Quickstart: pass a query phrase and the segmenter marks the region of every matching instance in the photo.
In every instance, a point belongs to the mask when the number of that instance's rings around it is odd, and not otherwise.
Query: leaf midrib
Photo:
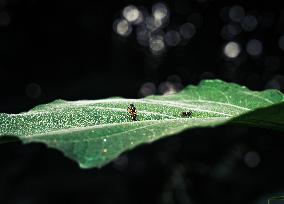
[[[167,100],[163,100],[159,101],[154,99],[106,99],[104,100],[100,100],[92,101],[84,100],[71,102],[67,102],[67,103],[71,103],[73,104],[82,106],[87,105],[93,105],[101,103],[106,104],[110,103],[110,104],[122,102],[134,102],[145,104],[165,105],[174,107],[192,109],[190,110],[199,111],[205,113],[212,113],[231,117],[235,115],[228,114],[223,112],[213,111],[212,110],[196,108],[197,106],[194,104],[183,103],[179,103]],[[224,105],[226,105],[229,107],[233,107],[241,109],[248,111],[252,110],[250,109],[239,106],[226,103],[210,101],[206,101],[208,103]],[[22,114],[24,115],[31,115],[39,113],[45,113],[56,112],[60,110],[49,110],[45,111],[41,110],[35,110],[28,112]],[[204,102],[205,104],[205,101],[196,100],[184,100],[182,101],[191,102]],[[93,106],[96,108],[111,108],[113,107],[97,106]],[[70,106],[69,109],[76,108],[79,106],[73,106],[75,107]],[[65,108],[64,106],[61,110]],[[14,114],[12,115],[16,115],[18,114]]]
[[[141,103],[146,102],[144,103],[151,102],[156,102],[154,103],[150,103],[152,104],[163,105],[164,102],[168,102],[174,105],[175,104],[177,104],[177,107],[180,107],[180,105],[189,105],[191,104],[183,103],[178,103],[171,100],[164,100],[166,99],[159,100],[147,98],[143,99],[126,99],[118,98],[120,99],[115,98],[115,99],[110,98],[108,99],[101,99],[93,101],[91,100],[83,100],[71,102],[71,103],[75,104],[84,105],[102,103],[110,103],[110,104],[114,102],[116,103],[121,102],[131,102],[136,101]],[[196,100],[184,99],[181,101],[188,102],[196,102],[209,103],[223,105],[230,107],[233,107],[245,110],[251,110],[251,109],[233,104],[225,103],[224,102],[212,101],[200,100],[202,99]],[[183,95],[181,95],[177,97],[181,97]]]
[[[114,123],[97,125],[81,127],[71,128],[62,129],[58,130],[50,131],[43,133],[34,134],[22,137],[24,138],[22,139],[28,139],[32,138],[41,137],[47,136],[53,134],[55,135],[65,133],[70,133],[79,132],[83,131],[92,130],[105,127],[116,126],[125,125],[141,123],[158,122],[162,123],[167,122],[182,121],[186,121],[186,120],[190,121],[191,120],[196,120],[193,118],[180,118],[178,119],[173,119],[153,120],[148,120],[142,121],[128,122]],[[216,121],[228,119],[231,119],[228,117],[210,117],[206,118],[197,118],[200,119],[209,121],[212,120],[217,119]],[[141,128],[148,127],[148,126],[145,126],[121,132],[117,133],[114,134],[116,134],[127,133],[125,132],[136,130]],[[149,126],[150,126],[159,124],[160,123],[155,123],[150,125]],[[98,138],[92,138],[95,139],[101,139],[101,137],[96,137]],[[77,141],[81,141],[84,139],[81,139]],[[107,135],[102,136],[105,137],[107,137]],[[72,142],[74,141],[73,139]]]

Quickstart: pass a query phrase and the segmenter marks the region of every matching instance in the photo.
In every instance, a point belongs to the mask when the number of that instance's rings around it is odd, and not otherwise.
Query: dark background
[[[146,48],[138,44],[134,32],[129,37],[121,37],[113,31],[113,22],[121,16],[121,10],[130,3],[150,9],[156,1],[115,1],[29,0],[0,0],[0,112],[15,113],[26,111],[38,104],[46,103],[59,98],[68,100],[95,99],[117,96],[135,98],[143,96],[143,84],[150,82],[156,86],[155,94],[162,94],[166,83],[178,83],[177,89],[188,84],[197,84],[201,80],[207,78],[216,78],[245,85],[254,90],[262,90],[268,88],[284,89],[283,64],[284,51],[278,45],[279,38],[284,34],[284,11],[280,1],[249,1],[185,0],[165,1],[170,11],[170,20],[166,29],[173,29],[190,20],[193,13],[199,17],[191,22],[196,24],[197,32],[189,42],[168,49],[161,55],[154,55]],[[252,128],[244,128],[228,126],[212,129],[199,129],[187,131],[176,136],[160,140],[150,145],[144,145],[124,154],[115,161],[100,169],[81,170],[75,162],[66,158],[59,152],[39,144],[23,145],[19,143],[2,144],[0,148],[0,204],[72,203],[136,203],[140,204],[157,203],[169,204],[214,203],[266,203],[267,198],[273,195],[284,195],[284,148],[284,138],[281,132]],[[241,5],[247,13],[256,16],[258,20],[257,28],[249,32],[243,31],[235,37],[226,38],[220,34],[223,26],[231,22],[221,15],[221,11],[235,5]],[[243,49],[237,58],[229,60],[222,52],[223,47],[230,39],[238,42]],[[262,42],[263,48],[262,54],[254,58],[246,52],[246,43],[251,39],[257,39]]]

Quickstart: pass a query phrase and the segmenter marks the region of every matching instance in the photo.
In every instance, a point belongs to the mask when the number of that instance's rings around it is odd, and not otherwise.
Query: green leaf
[[[113,98],[98,100],[67,101],[57,100],[48,104],[38,106],[27,112],[18,114],[0,114],[0,136],[16,136],[25,143],[40,142],[62,151],[66,156],[78,162],[82,168],[101,167],[117,157],[123,152],[143,143],[149,143],[161,138],[178,133],[186,129],[201,127],[211,127],[226,124],[237,124],[269,128],[284,131],[284,97],[282,93],[276,90],[267,90],[260,92],[251,91],[242,86],[217,80],[204,80],[197,86],[189,86],[177,94],[160,96],[151,96],[141,99],[133,99]],[[127,108],[133,102],[138,112],[137,121],[132,121],[130,114],[127,112]],[[182,116],[181,112],[192,112],[192,116]]]

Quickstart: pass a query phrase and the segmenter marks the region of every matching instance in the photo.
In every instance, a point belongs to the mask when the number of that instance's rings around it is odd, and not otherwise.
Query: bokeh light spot
[[[244,162],[248,167],[253,168],[257,167],[259,164],[261,160],[260,156],[257,152],[253,151],[250,151],[246,153],[244,157]]]
[[[147,29],[145,25],[140,25],[142,26],[137,27],[136,32],[136,37],[139,44],[143,46],[148,46],[149,44],[149,37],[150,33]]]
[[[182,80],[181,79],[179,75],[171,75],[167,77],[167,81],[171,82],[172,83],[181,83]]]
[[[140,13],[140,12],[136,6],[130,5],[126,7],[123,10],[122,14],[125,19],[129,22],[131,23],[137,21],[139,19]]]
[[[245,15],[245,11],[244,10],[241,6],[237,5],[232,7],[229,10],[229,16],[231,20],[235,22],[239,22],[243,19]]]
[[[154,4],[152,7],[152,13],[154,18],[158,20],[162,20],[166,18],[167,16],[168,18],[169,11],[166,5],[162,3],[156,3],[158,4]]]
[[[196,31],[196,30],[195,26],[191,23],[187,22],[189,23],[186,23],[180,26],[179,30],[181,35],[184,39],[190,39],[195,35]]]
[[[268,89],[277,89],[281,91],[283,91],[284,87],[284,76],[282,75],[276,75],[266,83],[265,88]]]
[[[27,96],[33,99],[40,97],[42,90],[41,92],[41,88],[38,84],[34,83],[31,83],[27,85],[25,89],[25,92]]]
[[[177,90],[173,83],[169,82],[170,81],[166,81],[164,82],[163,82],[160,84],[158,90],[159,88],[159,93],[164,94],[162,95],[167,95],[176,93],[177,91]]]
[[[124,19],[118,19],[120,20],[116,20],[114,23],[114,29],[116,33],[122,36],[127,36],[131,34],[132,30],[132,26]]]
[[[253,40],[248,41],[246,45],[246,50],[249,55],[254,56],[258,56],[262,54],[263,49],[263,45],[262,45],[261,41],[255,39],[251,39]]]
[[[257,18],[256,17],[252,15],[250,15],[246,16],[242,21],[241,24],[242,28],[246,31],[251,31],[255,30],[258,24]]]
[[[241,50],[241,48],[239,44],[235,42],[228,42],[224,47],[223,52],[226,57],[231,58],[235,58],[240,54]]]
[[[163,22],[159,19],[157,19],[151,16],[147,16],[145,20],[146,25],[147,29],[151,30],[149,31],[154,31],[160,28],[163,24]]]
[[[139,94],[142,98],[143,97],[151,95],[154,95],[156,92],[156,87],[154,83],[151,82],[147,82],[143,84],[140,89]]]
[[[152,53],[156,54],[160,54],[161,52],[165,50],[165,45],[164,41],[163,36],[159,35],[155,35],[155,36],[150,37],[149,45],[152,52]]]
[[[221,35],[223,39],[230,40],[234,39],[236,36],[240,34],[242,30],[241,27],[237,24],[230,24],[223,26],[223,27],[221,31]]]
[[[165,35],[165,43],[169,46],[177,46],[179,43],[181,39],[179,32],[172,30],[170,31],[168,31]]]
[[[116,170],[121,171],[125,170],[126,167],[127,169],[128,163],[128,157],[125,155],[120,155],[118,158],[113,161],[113,165]]]

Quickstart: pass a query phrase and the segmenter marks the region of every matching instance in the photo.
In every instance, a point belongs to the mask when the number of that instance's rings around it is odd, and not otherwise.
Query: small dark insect
[[[191,111],[186,111],[188,112],[182,112],[181,115],[183,117],[191,117],[192,113]]]
[[[130,105],[127,109],[127,110],[131,115],[132,121],[137,121],[137,112],[135,107],[134,104],[130,104]]]

